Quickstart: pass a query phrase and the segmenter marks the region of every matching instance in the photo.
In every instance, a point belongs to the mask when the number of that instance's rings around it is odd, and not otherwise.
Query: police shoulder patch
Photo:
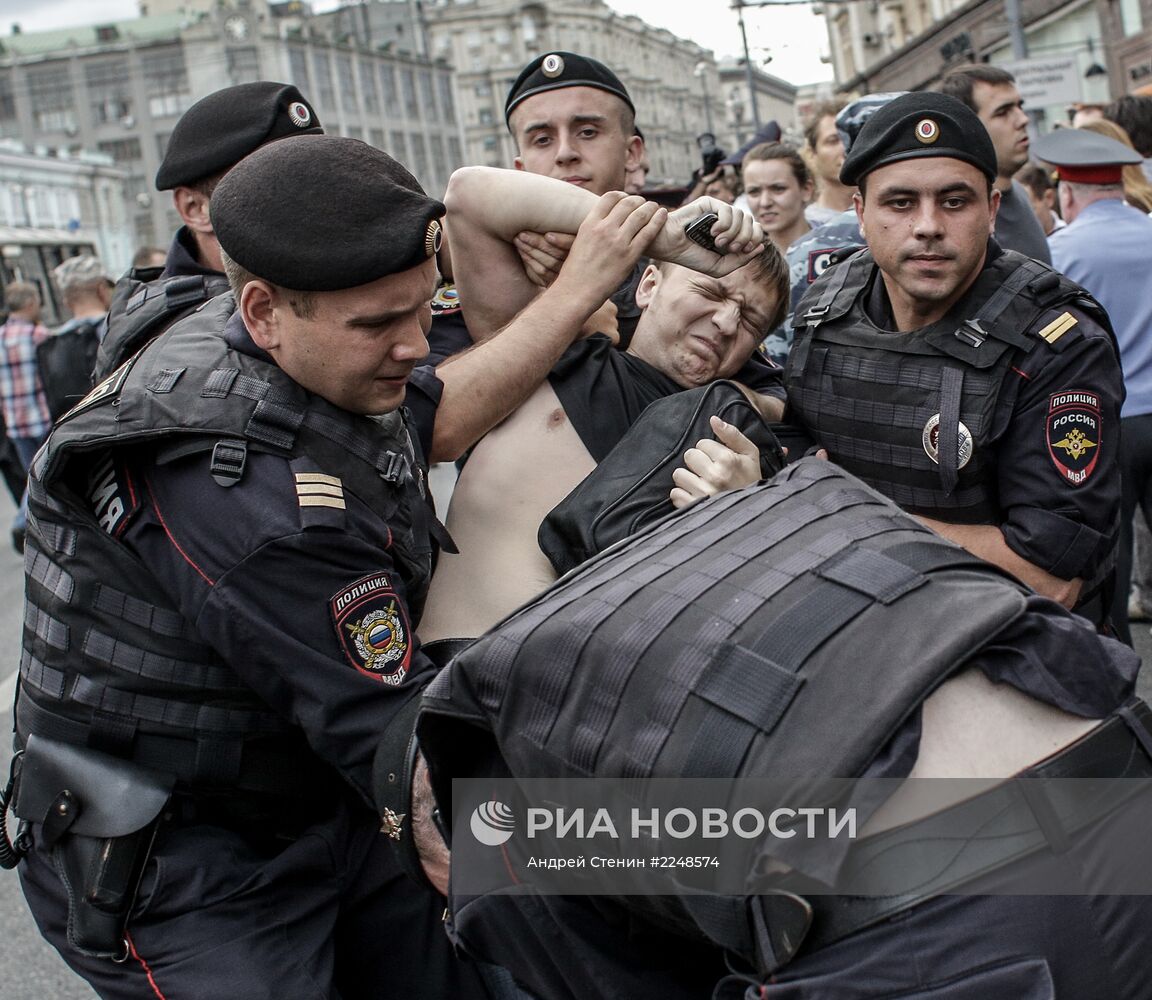
[[[434,315],[444,315],[459,312],[461,307],[458,291],[453,283],[444,282],[440,285],[431,301],[431,308]]]
[[[339,644],[347,659],[360,672],[391,686],[398,686],[408,674],[412,655],[412,635],[406,609],[387,573],[376,573],[363,577],[336,593],[330,600],[330,609]]]
[[[1066,482],[1074,486],[1081,486],[1090,479],[1098,464],[1102,429],[1100,397],[1096,392],[1085,390],[1068,390],[1051,394],[1046,422],[1046,435],[1049,454],[1057,470]]]

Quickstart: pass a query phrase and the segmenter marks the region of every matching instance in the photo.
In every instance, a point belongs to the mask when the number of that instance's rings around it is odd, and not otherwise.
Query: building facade
[[[271,4],[263,0],[218,0],[176,4],[166,0],[151,0],[161,10],[133,20],[49,32],[17,33],[0,38],[0,135],[71,156],[90,150],[106,153],[127,173],[126,190],[134,244],[165,244],[179,223],[167,193],[157,193],[152,183],[176,120],[193,102],[225,86],[265,79],[295,83],[312,103],[327,131],[358,138],[391,152],[411,169],[432,195],[441,194],[452,170],[465,163],[451,69],[424,56],[415,45],[414,3],[387,4],[396,15],[387,37],[358,30],[347,17],[313,14],[306,3]]]
[[[638,18],[618,14],[600,0],[432,0],[423,4],[431,56],[455,65],[468,161],[480,164],[508,167],[517,153],[504,121],[503,106],[507,93],[522,67],[535,57],[553,50],[574,51],[599,59],[615,71],[628,89],[637,110],[637,124],[646,137],[652,165],[649,183],[685,183],[701,160],[697,136],[709,130],[718,136],[726,114],[722,87],[712,53],[663,29],[652,27]]]
[[[0,284],[19,279],[38,285],[45,308],[45,322],[54,323],[63,318],[61,305],[49,279],[51,270],[65,258],[80,253],[96,253],[113,275],[128,267],[133,251],[132,231],[125,198],[126,173],[114,167],[110,156],[86,153],[73,157],[28,152],[22,143],[9,139],[0,142]]]
[[[735,151],[752,138],[759,126],[775,120],[787,136],[798,132],[797,110],[798,88],[777,77],[753,68],[750,74],[742,60],[722,59],[718,67],[726,116],[723,138],[730,152]]]
[[[1017,63],[1011,36],[1010,7],[999,0],[853,0],[823,3],[833,62],[840,91],[858,93],[931,88],[950,68],[966,62],[985,61],[1000,65]],[[1019,20],[1027,61],[1050,65],[1050,73],[1059,76],[1059,86],[1036,88],[1036,99],[1029,103],[1042,127],[1064,119],[1068,103],[1102,103],[1152,81],[1152,0],[1018,0]],[[1046,92],[1061,98],[1044,104]]]

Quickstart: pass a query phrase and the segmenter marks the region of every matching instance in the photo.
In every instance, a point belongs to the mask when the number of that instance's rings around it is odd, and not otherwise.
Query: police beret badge
[[[330,609],[339,644],[347,659],[360,672],[393,687],[401,684],[409,671],[412,654],[412,635],[406,609],[387,574],[379,573],[364,577],[338,592],[330,599]]]
[[[940,135],[940,129],[937,123],[928,117],[918,122],[915,129],[916,138],[922,143],[929,144],[936,142]]]
[[[1090,478],[1098,463],[1102,428],[1100,399],[1096,393],[1082,390],[1071,390],[1051,395],[1046,423],[1046,433],[1049,454],[1057,470],[1065,481],[1074,486],[1083,485]]]
[[[563,58],[557,54],[553,53],[546,56],[541,65],[541,71],[546,77],[553,78],[560,76],[564,72],[565,64]]]

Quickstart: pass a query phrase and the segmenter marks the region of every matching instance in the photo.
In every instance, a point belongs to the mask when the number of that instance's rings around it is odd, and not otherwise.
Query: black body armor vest
[[[119,280],[114,290],[107,320],[107,330],[98,350],[93,379],[98,382],[111,373],[152,339],[210,299],[229,291],[227,279],[222,275],[183,275],[161,279],[162,267],[152,268],[134,268]]]
[[[185,785],[299,794],[311,786],[306,776],[322,767],[301,734],[267,709],[166,598],[150,569],[99,525],[86,492],[87,471],[114,449],[152,445],[162,456],[211,451],[210,473],[223,489],[242,479],[248,449],[258,449],[289,457],[306,455],[387,520],[394,539],[392,558],[417,606],[427,588],[432,556],[422,474],[401,413],[375,418],[352,415],[303,390],[274,365],[230,349],[222,335],[234,303],[223,295],[171,329],[100,384],[58,425],[31,472],[26,563],[27,595],[16,721],[21,744],[31,733],[99,749],[175,775]]]
[[[878,271],[867,249],[828,270],[803,298],[795,311],[796,335],[785,373],[790,410],[834,460],[910,512],[960,524],[998,523],[1001,519],[996,473],[995,442],[1004,429],[993,424],[1002,393],[1017,390],[1004,384],[1012,366],[1030,374],[1085,335],[1076,325],[1051,342],[1041,337],[1036,325],[1044,312],[1071,303],[1111,332],[1105,311],[1081,289],[1050,268],[1012,251],[1005,251],[985,268],[958,307],[937,323],[911,334],[879,330],[866,315],[863,301]]]
[[[781,801],[817,804],[819,778],[859,778],[923,701],[1026,612],[1027,590],[1007,575],[919,525],[889,501],[831,463],[808,457],[788,467],[765,484],[707,499],[590,560],[458,654],[427,688],[417,732],[442,812],[449,812],[453,778],[507,776],[518,779],[769,778]],[[618,901],[683,935],[745,952],[748,945],[740,897],[697,897],[689,893]],[[460,902],[454,926],[467,941],[472,920],[501,905],[498,894]]]

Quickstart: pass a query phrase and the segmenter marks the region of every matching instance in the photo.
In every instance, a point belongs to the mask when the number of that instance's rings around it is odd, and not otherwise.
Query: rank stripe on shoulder
[[[320,473],[299,473],[295,473],[295,478],[298,485],[307,484],[321,484],[338,487],[342,487],[342,481],[337,477],[332,476]]]
[[[346,502],[341,498],[326,496],[316,496],[300,495],[298,504],[302,507],[330,507],[340,509],[346,509]]]
[[[296,489],[300,507],[328,507],[342,509],[346,509],[341,479],[337,477],[316,473],[295,473]]]
[[[1069,330],[1077,324],[1078,320],[1070,312],[1064,312],[1061,316],[1039,331],[1039,336],[1050,344],[1054,343]]]
[[[299,496],[327,496],[343,498],[343,492],[342,487],[338,485],[334,486],[323,484],[308,485],[298,484],[296,490]]]

